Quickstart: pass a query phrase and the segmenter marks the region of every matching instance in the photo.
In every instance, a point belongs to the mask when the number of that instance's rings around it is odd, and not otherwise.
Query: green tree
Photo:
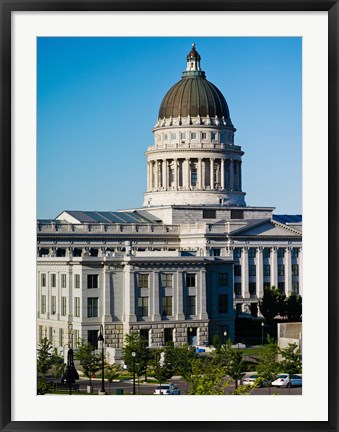
[[[149,362],[150,358],[149,350],[147,348],[147,343],[146,339],[139,334],[139,333],[135,331],[125,335],[125,345],[123,351],[122,357],[124,361],[127,366],[128,371],[133,372],[135,366],[135,372],[138,377],[144,374],[146,374],[148,362]],[[135,352],[137,354],[133,360],[132,352]]]
[[[281,369],[290,376],[294,374],[302,373],[302,355],[300,349],[296,343],[289,343],[287,348],[278,349],[279,354],[282,356],[282,360],[280,363]],[[290,378],[289,380],[288,386],[290,392]]]
[[[286,313],[288,320],[293,322],[297,322],[301,321],[302,309],[302,297],[292,292],[290,296],[286,299]]]
[[[90,344],[86,343],[84,340],[80,340],[78,348],[75,354],[75,358],[80,361],[84,373],[87,378],[89,378],[90,386],[92,386],[92,375],[100,369],[101,365],[101,355],[95,352],[94,347]]]
[[[213,339],[212,344],[215,349],[217,353],[219,353],[221,348],[222,344],[218,335],[214,335]]]
[[[52,374],[55,379],[57,379],[61,378],[64,372],[65,367],[64,360],[63,356],[59,355],[59,354],[56,348],[54,348],[51,353],[51,364],[52,362],[51,370]]]
[[[46,376],[52,365],[52,344],[47,338],[43,338],[39,344],[38,346],[37,353],[37,371],[41,374],[41,378],[44,382],[46,377]]]
[[[265,345],[259,356],[260,361],[256,368],[256,371],[258,376],[257,383],[260,384],[265,382],[269,382],[269,395],[270,393],[271,381],[273,380],[278,372],[279,365],[277,361],[277,357],[278,349],[277,343],[268,335],[267,340],[268,338],[268,344]]]
[[[107,358],[106,360],[105,365],[105,377],[107,380],[109,384],[109,387],[108,394],[110,394],[110,388],[112,381],[118,377],[120,375],[121,367],[119,364],[114,363],[112,364],[107,362]]]
[[[226,374],[235,380],[235,390],[238,386],[238,380],[240,380],[242,375],[243,367],[243,353],[239,350],[232,347],[231,339],[228,339],[225,345],[222,346],[220,350],[220,359],[222,364],[224,364]]]
[[[216,365],[211,362],[208,358],[197,358],[192,361],[192,372],[190,377],[191,387],[189,394],[196,395],[220,395],[224,394],[225,388],[228,383],[224,380],[225,372],[224,368],[220,365]]]
[[[281,292],[273,286],[271,288],[267,287],[264,288],[264,294],[262,299],[259,303],[260,313],[265,317],[268,322],[272,322],[275,317],[280,313],[283,317],[285,314],[285,294],[281,293]]]

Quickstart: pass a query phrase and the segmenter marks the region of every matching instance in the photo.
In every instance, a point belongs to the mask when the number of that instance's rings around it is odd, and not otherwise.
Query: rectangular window
[[[66,288],[66,274],[62,274],[61,277],[61,286],[62,288]]]
[[[166,134],[164,134],[164,141],[167,141],[168,139],[168,135]]]
[[[51,274],[51,287],[56,287],[56,274]]]
[[[241,276],[241,265],[234,265],[234,276]]]
[[[98,348],[98,330],[88,330],[87,338],[88,344],[92,346],[94,350]]]
[[[228,273],[224,272],[220,272],[219,274],[218,272],[218,285],[223,287],[228,286]]]
[[[46,287],[46,274],[41,274],[41,285],[42,287]]]
[[[59,346],[63,347],[61,346],[63,346],[64,336],[64,331],[63,329],[59,329]]]
[[[62,316],[66,316],[67,302],[67,298],[63,296],[62,298],[61,296],[61,314]]]
[[[161,283],[163,288],[172,288],[173,284],[172,285],[173,274],[163,273],[161,275]]]
[[[80,334],[79,330],[74,330],[74,334],[73,332],[74,338],[74,347],[77,348],[79,347],[80,339]]]
[[[244,212],[241,210],[231,210],[231,219],[243,219],[244,217]]]
[[[256,265],[249,265],[249,276],[256,276]]]
[[[216,140],[216,133],[215,132],[211,132],[211,140]]]
[[[173,340],[173,328],[165,328],[164,331],[164,341],[165,343],[170,342],[174,341]]]
[[[142,274],[138,273],[137,276],[137,284],[138,288],[148,288],[149,286],[148,282],[149,280],[149,275],[147,274]]]
[[[183,132],[180,134],[181,140],[185,140],[186,138],[186,134],[187,133]]]
[[[87,288],[89,289],[93,289],[98,288],[98,275],[96,274],[91,274],[87,275]]]
[[[51,315],[55,315],[56,313],[56,296],[51,296]]]
[[[197,169],[193,167],[192,169],[191,167],[191,184],[192,186],[196,186],[197,184]]]
[[[249,258],[255,258],[256,256],[256,249],[254,248],[249,248],[248,255]]]
[[[41,313],[44,314],[46,313],[46,295],[42,295],[41,298]]]
[[[293,248],[291,252],[292,259],[293,258],[298,258],[299,254],[299,249],[297,248]]]
[[[218,312],[221,313],[228,313],[228,295],[226,294],[220,294],[218,297]]]
[[[74,307],[74,313],[75,317],[80,317],[80,297],[75,297],[74,300],[75,300]]]
[[[89,297],[87,300],[87,317],[91,318],[94,317],[98,317],[98,298],[93,298]]]
[[[216,210],[203,210],[203,218],[206,219],[215,219],[216,217]]]
[[[256,296],[256,283],[254,282],[250,282],[249,285],[249,291],[250,295],[254,296],[255,294]]]
[[[39,324],[38,339],[40,344],[43,338],[43,327],[40,325]]]
[[[191,139],[196,139],[196,133],[195,132],[191,132]]]
[[[278,282],[278,290],[282,293],[286,292],[285,291],[285,283],[283,282]]]
[[[52,345],[54,341],[53,340],[53,329],[54,328],[50,327],[48,329],[48,334],[49,334],[48,338],[51,343],[52,341]]]
[[[295,294],[299,295],[299,282],[297,281],[292,281],[292,290]]]
[[[270,258],[270,249],[268,248],[264,248],[263,251],[263,258]]]
[[[196,296],[186,296],[186,314],[189,315],[196,315]]]
[[[206,140],[207,138],[207,133],[203,132],[202,135],[202,140]]]
[[[268,265],[264,264],[263,268],[263,272],[264,276],[270,276],[270,265]]]
[[[284,276],[285,274],[285,268],[284,264],[279,264],[278,267],[278,276]]]
[[[264,291],[266,288],[269,289],[271,288],[271,284],[268,282],[264,282],[263,287]]]
[[[75,274],[74,279],[75,288],[80,288],[80,276],[79,274]]]
[[[187,273],[186,276],[186,285],[188,288],[191,287],[195,287],[196,285],[196,274],[191,273]]]
[[[145,317],[149,316],[148,315],[148,297],[138,297],[138,316]]]
[[[280,258],[284,258],[284,254],[285,252],[284,248],[278,248],[277,253],[277,257]]]
[[[172,316],[172,309],[173,297],[171,296],[166,296],[162,297],[162,315],[165,316]]]
[[[221,254],[221,250],[218,248],[213,248],[212,250],[213,256],[220,256]]]
[[[176,134],[175,133],[171,133],[171,140],[175,140],[176,138]]]
[[[241,257],[241,248],[235,248],[233,251],[233,259],[240,259]]]
[[[297,264],[292,264],[292,275],[294,276],[298,276],[299,274],[299,265]]]
[[[239,282],[235,282],[234,285],[234,294],[237,295],[241,295],[241,283]]]

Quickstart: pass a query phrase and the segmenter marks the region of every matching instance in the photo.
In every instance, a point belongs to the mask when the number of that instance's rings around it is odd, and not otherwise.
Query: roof
[[[71,216],[72,218],[76,220],[80,223],[155,223],[160,222],[160,220],[146,211],[137,211],[135,210],[130,212],[126,211],[82,211],[66,210],[59,215],[56,219],[67,219],[67,215]]]
[[[285,215],[287,214],[281,215],[277,215],[273,214],[272,217],[272,219],[280,223],[287,224],[303,223],[302,222],[302,215]]]

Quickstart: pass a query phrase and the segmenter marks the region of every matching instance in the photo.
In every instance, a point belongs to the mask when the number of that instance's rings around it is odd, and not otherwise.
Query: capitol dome
[[[179,117],[184,118],[219,118],[224,125],[233,128],[227,103],[222,93],[216,86],[206,79],[205,72],[200,69],[200,57],[193,44],[192,48],[187,57],[187,68],[182,75],[182,79],[172,86],[163,99],[161,103],[158,116],[159,120]]]

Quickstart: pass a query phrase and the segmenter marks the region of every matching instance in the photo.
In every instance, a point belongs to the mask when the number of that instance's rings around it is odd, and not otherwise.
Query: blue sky
[[[219,88],[228,102],[233,124],[236,128],[235,144],[240,145],[243,151],[242,185],[247,205],[268,206],[276,207],[275,213],[297,214],[302,212],[302,195],[301,93],[302,79],[301,57],[302,45],[301,38],[237,38],[193,37],[103,38],[38,38],[38,72],[37,76],[38,94],[37,193],[38,203],[37,218],[55,218],[62,210],[117,210],[143,206],[143,194],[146,190],[146,147],[153,144],[152,129],[156,121],[161,100],[170,87],[180,79],[186,65],[186,56],[194,42],[201,57],[201,66],[209,80]]]

